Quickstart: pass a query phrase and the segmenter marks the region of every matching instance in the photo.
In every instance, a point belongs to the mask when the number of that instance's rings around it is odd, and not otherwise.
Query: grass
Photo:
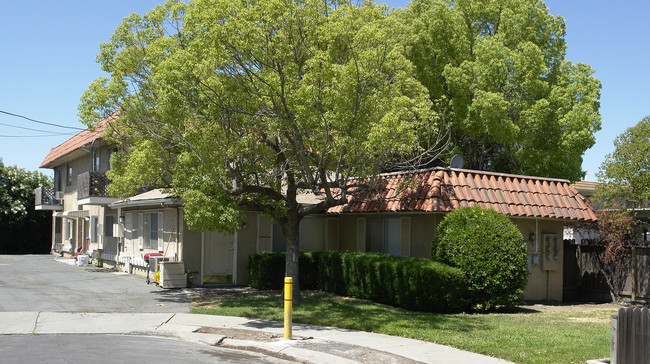
[[[302,301],[294,302],[293,322],[345,328],[412,338],[447,345],[520,363],[582,363],[590,359],[609,357],[610,333],[610,316],[617,311],[611,310],[560,312],[530,312],[471,314],[438,314],[415,312],[367,301],[352,299],[321,292],[302,291]],[[231,292],[194,296],[191,313],[235,316],[283,321],[283,305],[279,292],[249,290],[235,293]]]

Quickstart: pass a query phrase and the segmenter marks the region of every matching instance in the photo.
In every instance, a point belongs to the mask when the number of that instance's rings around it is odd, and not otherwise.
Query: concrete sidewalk
[[[254,319],[181,313],[78,313],[56,312],[0,312],[0,335],[61,334],[121,334],[167,336],[206,344],[259,352],[295,361],[309,363],[368,363],[372,362],[395,363],[508,363],[507,361],[456,349],[450,347],[422,341],[391,336],[343,329],[299,324],[293,324],[293,340],[283,341],[283,323]]]

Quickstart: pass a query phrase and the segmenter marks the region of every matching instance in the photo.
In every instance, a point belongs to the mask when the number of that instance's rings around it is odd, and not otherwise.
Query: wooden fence
[[[611,325],[611,352],[610,363],[627,364],[650,364],[650,311],[647,307],[641,308],[636,307],[634,308],[620,308],[617,316],[612,316]]]
[[[608,286],[603,275],[598,268],[596,255],[601,247],[590,245],[575,245],[571,240],[565,240],[564,285],[564,296],[566,301],[573,299],[595,301],[606,301],[611,299]],[[650,301],[650,247],[644,246],[631,247],[630,254],[625,259],[621,258],[625,265],[628,273],[623,289],[622,295],[630,298],[634,301]]]

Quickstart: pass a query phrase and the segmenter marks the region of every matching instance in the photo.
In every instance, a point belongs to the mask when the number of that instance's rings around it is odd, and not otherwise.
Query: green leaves
[[[473,293],[473,302],[477,308],[488,309],[503,305],[512,306],[520,300],[528,279],[527,254],[521,233],[508,217],[493,210],[487,210],[477,207],[458,209],[446,215],[438,227],[436,237],[433,242],[432,253],[433,260],[459,268],[465,273],[469,286]]]
[[[463,153],[468,168],[573,179],[580,179],[582,154],[595,143],[593,134],[600,129],[599,102],[601,83],[593,77],[593,70],[585,64],[572,64],[564,59],[565,49],[565,23],[561,17],[553,17],[541,0],[508,0],[490,1],[462,0],[453,2],[440,0],[429,1],[415,0],[399,15],[403,29],[400,37],[405,46],[407,56],[416,67],[417,78],[428,87],[430,96],[442,119],[451,121],[453,153]]]
[[[319,195],[325,190],[331,197],[313,211],[346,202],[332,190],[343,188],[350,177],[363,179],[376,173],[401,155],[421,153],[420,135],[434,133],[439,129],[426,90],[413,76],[413,67],[403,54],[402,46],[396,43],[399,22],[382,6],[367,2],[355,7],[347,1],[327,2],[316,0],[293,1],[281,0],[234,2],[229,0],[198,0],[185,5],[177,1],[170,1],[141,16],[133,14],[125,19],[107,43],[102,44],[98,60],[110,77],[95,81],[83,97],[78,114],[89,125],[119,109],[121,114],[104,137],[122,146],[125,152],[116,156],[111,193],[127,196],[143,186],[168,188],[186,201],[186,216],[191,227],[232,231],[242,224],[242,210],[260,211],[281,221],[287,213],[300,211],[301,217],[310,212],[294,200],[298,190]]]
[[[596,191],[596,195],[606,206],[611,207],[631,209],[638,208],[646,208],[650,202],[650,116],[646,116],[636,125],[628,129],[616,138],[614,142],[615,149],[613,153],[607,155],[597,175],[601,184]]]

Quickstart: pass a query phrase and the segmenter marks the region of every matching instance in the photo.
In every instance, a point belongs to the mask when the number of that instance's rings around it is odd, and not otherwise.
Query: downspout
[[[176,207],[177,213],[177,217],[176,238],[176,249],[178,261],[183,261],[183,255],[181,250],[180,237],[181,239],[180,228],[180,207],[178,206]]]
[[[95,151],[94,146],[97,139],[94,139],[91,144],[90,148],[91,156],[91,169],[89,169],[93,172],[96,172],[95,167]]]
[[[234,232],[234,236],[233,261],[233,278],[232,282],[233,284],[237,284],[237,274],[238,266],[237,262],[238,254],[238,232]]]

